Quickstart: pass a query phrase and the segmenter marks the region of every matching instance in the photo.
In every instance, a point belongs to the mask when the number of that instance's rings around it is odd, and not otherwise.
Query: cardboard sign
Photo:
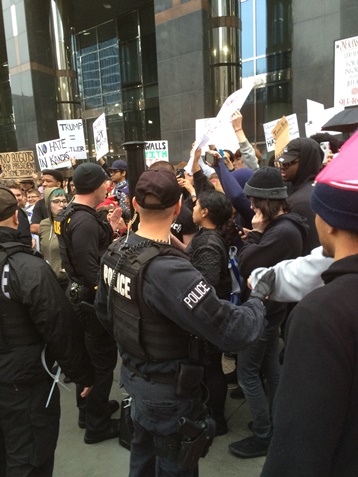
[[[169,161],[168,141],[164,140],[165,141],[146,141],[145,148],[145,153],[146,165],[149,167],[154,163],[158,161]]]
[[[265,136],[267,153],[275,150],[275,139],[273,136],[272,131],[280,120],[281,119],[277,119],[263,124],[263,127]],[[293,114],[285,117],[289,125],[290,136],[290,140],[300,137],[297,119],[297,114]]]
[[[106,113],[102,113],[96,120],[93,124],[93,129],[94,139],[96,154],[97,161],[109,152],[106,123],[105,114]]]
[[[74,120],[58,120],[57,122],[59,134],[60,139],[65,139],[68,147],[68,152],[71,158],[74,158],[78,160],[87,159],[85,138],[84,133],[83,127],[83,123],[82,119],[76,119]]]
[[[285,116],[283,116],[276,125],[272,131],[273,136],[275,141],[275,157],[276,159],[281,156],[284,149],[291,140],[290,135],[289,124]]]
[[[36,149],[40,170],[48,169],[56,169],[60,168],[71,167],[71,162],[66,141],[65,139],[56,139],[49,141],[45,142],[36,144]]]
[[[5,174],[4,178],[17,180],[21,179],[32,178],[32,174],[35,170],[35,164],[33,151],[18,151],[16,152],[4,152],[0,153],[0,162],[1,168],[4,174]]]

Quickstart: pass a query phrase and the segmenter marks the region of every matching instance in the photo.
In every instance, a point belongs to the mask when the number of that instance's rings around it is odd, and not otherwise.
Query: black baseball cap
[[[145,209],[165,209],[173,206],[179,201],[181,194],[181,190],[174,172],[163,169],[151,169],[153,170],[148,170],[142,173],[137,182],[135,190],[135,197],[138,205]],[[150,194],[159,199],[159,203],[153,204],[146,203],[146,196]]]

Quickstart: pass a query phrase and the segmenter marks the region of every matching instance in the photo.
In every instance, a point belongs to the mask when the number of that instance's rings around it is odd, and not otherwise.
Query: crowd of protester
[[[285,271],[278,268],[283,260],[291,264],[298,257],[312,257],[312,289],[321,286],[320,273],[331,264],[331,259],[323,259],[316,223],[316,211],[320,212],[319,197],[315,198],[317,207],[312,210],[311,203],[316,177],[323,168],[323,154],[319,142],[330,141],[330,160],[339,150],[336,138],[325,135],[291,140],[281,155],[269,166],[263,166],[261,152],[248,141],[243,129],[243,117],[239,111],[230,118],[240,147],[235,151],[223,149],[223,154],[212,144],[207,153],[211,159],[200,150],[191,151],[194,160],[174,165],[164,160],[151,165],[150,170],[164,169],[174,174],[182,192],[182,207],[170,228],[170,241],[173,246],[186,253],[194,267],[199,270],[220,299],[232,301],[232,280],[228,266],[230,248],[234,247],[237,252],[238,270],[242,283],[240,299],[242,304],[250,298],[251,276],[257,277],[256,269],[272,268],[276,270],[276,288],[265,305],[268,325],[255,343],[237,353],[233,350],[224,350],[208,342],[207,361],[203,381],[208,391],[207,403],[216,424],[216,437],[228,433],[225,406],[229,377],[225,376],[222,364],[223,353],[230,351],[236,363],[235,371],[231,375],[237,387],[232,397],[246,399],[252,420],[247,423],[252,436],[230,444],[229,448],[232,454],[239,457],[250,458],[267,455],[273,438],[277,450],[280,437],[275,438],[274,404],[285,362],[285,326],[288,316],[309,290],[286,296],[284,284]],[[73,174],[65,180],[60,170],[46,170],[18,182],[1,177],[1,186],[10,189],[17,201],[19,241],[40,252],[52,269],[62,290],[68,293],[74,282],[63,261],[63,245],[56,229],[56,218],[83,194],[94,194],[96,189],[76,192],[76,179],[81,184],[78,164],[74,164]],[[104,247],[126,235],[131,224],[130,198],[127,177],[127,163],[120,158],[109,165],[102,158],[99,163],[106,177],[105,197],[90,204],[97,212],[98,220],[110,226],[110,236]],[[95,443],[119,436],[119,423],[109,417],[118,409],[118,402],[107,400],[108,410],[103,411],[110,430],[89,429],[90,412],[83,406],[84,397],[77,396],[80,427],[87,428],[84,442]],[[264,475],[337,475],[333,473],[273,473],[275,456],[272,450]],[[94,359],[96,343],[88,344],[88,331],[84,325],[88,352],[95,369]],[[0,477],[19,474],[8,473],[0,467]],[[98,256],[96,272],[100,272]],[[284,424],[279,419],[280,431]],[[87,384],[83,382],[80,393]]]

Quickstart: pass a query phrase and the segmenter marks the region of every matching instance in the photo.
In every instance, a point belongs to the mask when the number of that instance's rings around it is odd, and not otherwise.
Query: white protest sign
[[[85,138],[84,136],[83,123],[82,119],[77,119],[73,120],[58,120],[57,123],[58,127],[59,135],[61,139],[66,139],[68,147],[68,151],[71,158],[74,158],[79,160],[83,159],[87,159]]]
[[[281,118],[263,124],[264,131],[266,143],[267,152],[274,151],[275,149],[275,141],[273,136],[272,131],[280,120]],[[290,140],[300,137],[297,119],[297,114],[293,114],[285,117],[289,125]]]
[[[225,101],[219,112],[215,118],[209,118],[205,128],[201,134],[201,136],[197,136],[195,142],[192,155],[189,160],[185,170],[191,173],[194,159],[194,153],[196,149],[201,148],[210,143],[211,138],[213,138],[215,133],[219,127],[228,127],[232,128],[230,119],[232,115],[236,110],[240,110],[248,97],[255,83],[254,78],[247,78],[243,87],[230,95]]]
[[[65,139],[57,139],[45,142],[36,144],[36,149],[40,170],[48,169],[56,169],[60,168],[71,167],[70,157]]]
[[[202,155],[208,149],[207,145],[215,145],[219,149],[228,149],[234,152],[239,148],[239,143],[234,130],[230,124],[224,124],[220,123],[217,127],[213,128],[212,124],[216,126],[217,118],[207,118],[196,120],[196,137],[204,137],[205,131],[213,131],[210,136],[208,142],[202,148]],[[206,133],[206,137],[208,137]]]
[[[341,106],[345,107],[358,105],[358,36],[335,41],[335,63],[334,86],[334,107]]]
[[[102,113],[96,120],[93,124],[93,129],[94,139],[96,154],[97,161],[102,157],[109,152],[109,148],[108,144],[106,123],[105,114],[106,113]]]
[[[146,165],[149,167],[154,163],[158,161],[169,161],[168,141],[164,140],[164,141],[161,140],[157,141],[146,141],[145,146],[145,153]]]
[[[305,129],[306,137],[310,137],[315,134],[322,132],[321,129],[323,125],[327,122],[336,114],[343,110],[345,108],[342,106],[325,109],[323,104],[307,99],[307,121],[305,124]],[[335,135],[340,134],[340,132],[334,131],[324,131],[330,134]]]

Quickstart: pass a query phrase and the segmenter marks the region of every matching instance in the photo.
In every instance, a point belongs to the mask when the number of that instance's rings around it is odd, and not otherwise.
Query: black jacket
[[[306,238],[304,242],[303,255],[309,254],[312,249],[320,245],[315,225],[315,214],[311,208],[311,198],[313,190],[315,178],[319,172],[322,164],[322,159],[320,147],[311,147],[310,143],[306,140],[302,140],[302,145],[298,168],[295,182],[291,184],[288,189],[288,201],[291,207],[291,211],[305,217],[309,226],[309,230]]]
[[[272,266],[283,260],[296,258],[302,254],[304,241],[307,235],[308,227],[305,218],[293,213],[289,213],[276,217],[266,228],[263,234],[255,231],[249,233],[239,253],[239,272],[246,280],[255,268]],[[249,294],[245,283],[245,288],[242,294],[242,300],[244,301],[248,298]]]
[[[2,290],[7,294],[0,293],[0,299],[2,314],[0,326],[0,383],[31,383],[46,379],[47,375],[41,363],[41,351],[47,344],[46,355],[47,363],[51,367],[55,359],[59,364],[64,372],[71,380],[84,386],[92,386],[94,378],[93,369],[84,344],[83,334],[77,321],[76,315],[71,305],[65,296],[50,266],[41,258],[25,252],[17,252],[9,257],[6,265],[0,272]],[[13,345],[11,337],[11,330],[2,328],[3,322],[11,323],[11,313],[19,310],[19,305],[28,324],[34,329],[32,334],[37,334],[38,338],[28,340],[23,336],[24,343]],[[18,242],[16,230],[8,227],[0,227],[0,243]],[[10,269],[4,278],[4,268]]]
[[[278,391],[275,399],[273,421],[273,436],[266,461],[262,473],[262,477],[352,477],[358,475],[358,455],[357,451],[358,433],[358,328],[357,320],[358,298],[358,253],[336,261],[321,275],[326,285],[318,288],[305,297],[295,308],[289,317],[286,327],[286,336],[285,361]]]

